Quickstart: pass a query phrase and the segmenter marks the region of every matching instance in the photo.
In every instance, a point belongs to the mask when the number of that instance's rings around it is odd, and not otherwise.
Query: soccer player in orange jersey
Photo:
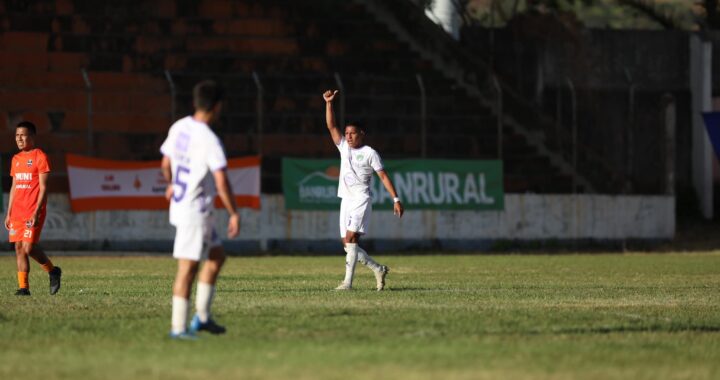
[[[50,294],[56,294],[60,288],[60,284],[62,271],[59,267],[55,267],[43,250],[36,245],[39,239],[46,215],[47,187],[47,180],[50,170],[49,162],[44,152],[35,146],[36,126],[27,120],[16,125],[15,140],[20,152],[13,156],[11,166],[12,185],[9,194],[8,210],[5,220],[5,226],[9,233],[9,241],[15,244],[19,288],[15,294],[19,296],[30,296],[28,276],[29,272],[29,256],[39,263],[44,271],[49,274],[50,282]]]

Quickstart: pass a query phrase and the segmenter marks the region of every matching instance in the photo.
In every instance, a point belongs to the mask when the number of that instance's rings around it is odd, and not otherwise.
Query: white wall
[[[627,239],[672,239],[675,231],[675,198],[670,196],[537,195],[533,194],[507,194],[505,200],[506,210],[501,212],[449,211],[408,211],[400,221],[388,211],[374,211],[367,239],[405,239],[474,240],[511,239],[515,240],[576,239],[618,240]],[[47,242],[117,241],[127,243],[149,241],[171,241],[175,230],[167,223],[167,211],[104,211],[74,214],[70,211],[68,197],[64,194],[51,194],[49,198],[48,214],[41,240]],[[285,211],[282,195],[263,195],[261,211],[243,209],[240,241],[295,240],[331,240],[339,238],[338,212],[304,211]],[[220,224],[219,232],[223,231],[226,218],[224,211],[219,211],[217,217]]]

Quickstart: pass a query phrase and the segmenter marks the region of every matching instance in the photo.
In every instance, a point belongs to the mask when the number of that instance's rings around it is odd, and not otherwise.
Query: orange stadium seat
[[[32,2],[0,2],[0,20],[0,111],[9,121],[28,116],[41,127],[43,143],[53,159],[67,152],[83,154],[87,153],[88,96],[81,70],[86,69],[92,84],[91,125],[95,135],[95,155],[102,158],[141,159],[159,158],[158,147],[173,119],[190,112],[190,88],[200,79],[215,78],[228,88],[228,107],[218,129],[230,156],[257,153],[257,91],[251,74],[257,72],[264,88],[263,111],[263,190],[279,192],[279,160],[284,156],[307,157],[335,157],[336,152],[326,135],[321,94],[324,89],[338,87],[333,74],[339,73],[345,88],[346,120],[365,124],[371,132],[369,139],[388,157],[418,157],[420,152],[419,90],[415,75],[422,74],[427,90],[428,155],[432,158],[495,158],[497,131],[493,113],[461,90],[431,63],[412,50],[360,4],[327,0],[304,2],[289,0],[167,0],[148,2],[133,0],[121,4],[75,0],[41,0]],[[568,178],[558,178],[549,163],[539,159],[524,137],[508,134],[505,144],[507,184],[516,191],[541,191],[566,185]],[[547,177],[523,179],[522,171],[529,167]],[[177,92],[174,99],[164,71],[171,72]],[[2,141],[4,152],[12,151],[13,146]]]

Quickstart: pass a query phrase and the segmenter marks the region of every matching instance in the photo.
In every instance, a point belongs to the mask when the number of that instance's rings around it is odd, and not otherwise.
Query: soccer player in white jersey
[[[372,210],[370,187],[370,182],[373,172],[377,173],[385,188],[393,198],[395,215],[402,217],[404,210],[393,184],[383,167],[382,160],[375,150],[364,144],[365,131],[356,125],[347,125],[344,130],[344,135],[338,128],[335,121],[332,102],[339,91],[325,91],[323,97],[326,103],[326,123],[333,141],[340,152],[341,162],[338,195],[341,199],[340,218],[339,224],[341,237],[346,253],[345,279],[335,290],[351,290],[355,267],[358,260],[375,273],[377,291],[384,290],[386,276],[389,271],[389,267],[377,263],[358,244],[360,237],[368,231],[370,217]]]
[[[223,91],[214,81],[203,81],[194,86],[193,95],[194,114],[179,120],[172,125],[166,139],[160,149],[163,155],[161,170],[168,183],[166,198],[170,201],[169,222],[176,227],[173,255],[178,261],[178,268],[173,288],[171,328],[170,337],[180,339],[193,339],[197,331],[207,331],[213,334],[223,334],[226,330],[211,318],[210,308],[214,297],[216,281],[226,256],[213,224],[213,204],[216,191],[229,215],[227,230],[228,239],[238,235],[240,221],[232,191],[227,175],[227,161],[221,142],[209,126],[219,115],[222,109]],[[199,275],[196,293],[196,313],[187,330],[187,325],[191,288],[198,271]],[[199,261],[205,261],[201,270]]]

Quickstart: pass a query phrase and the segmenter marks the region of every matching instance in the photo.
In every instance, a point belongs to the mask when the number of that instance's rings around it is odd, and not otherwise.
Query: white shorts
[[[176,234],[174,242],[173,257],[177,259],[184,259],[196,261],[206,260],[208,258],[210,249],[221,245],[220,238],[214,228],[214,224],[211,220],[207,220],[200,224],[182,225],[176,226]]]
[[[356,233],[364,234],[368,231],[370,218],[372,211],[372,204],[370,198],[364,199],[347,199],[343,198],[341,202],[339,226],[340,226],[340,234],[341,238],[347,237],[346,236],[347,231],[358,232]]]

